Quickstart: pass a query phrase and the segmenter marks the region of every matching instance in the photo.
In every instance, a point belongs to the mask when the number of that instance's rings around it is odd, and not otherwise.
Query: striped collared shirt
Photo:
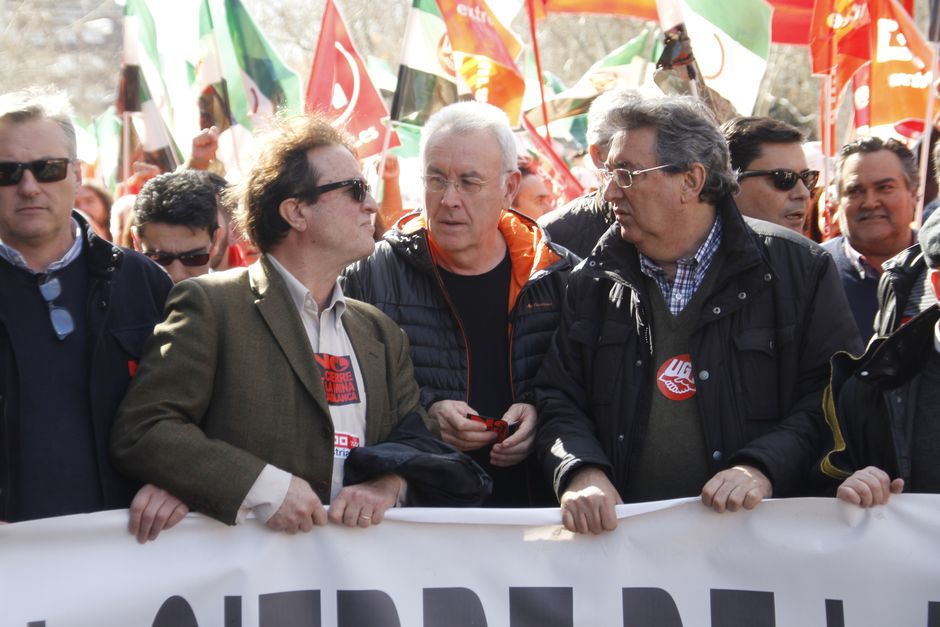
[[[66,252],[61,259],[50,264],[46,269],[39,273],[36,272],[30,268],[22,254],[14,248],[0,241],[0,257],[16,267],[26,271],[32,274],[50,274],[63,268],[78,258],[82,250],[82,231],[77,221],[73,218],[71,218],[74,232],[74,239],[71,246]]]
[[[671,282],[661,267],[640,252],[639,257],[641,271],[656,282],[671,313],[676,316],[687,306],[704,279],[715,257],[721,242],[722,225],[720,216],[717,216],[705,240],[691,258],[678,259],[675,278]]]

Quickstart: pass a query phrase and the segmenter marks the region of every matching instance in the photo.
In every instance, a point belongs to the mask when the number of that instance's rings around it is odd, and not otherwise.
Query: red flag
[[[502,109],[507,115],[512,125],[518,124],[525,87],[525,81],[515,62],[522,49],[522,43],[515,34],[502,25],[483,0],[437,0],[437,4],[445,23],[452,48],[456,73],[461,78],[476,100],[489,103]]]
[[[382,98],[372,83],[362,60],[351,40],[342,18],[333,0],[327,0],[306,95],[305,108],[306,112],[321,111],[332,117],[336,125],[343,125],[355,139],[359,158],[381,153],[387,130],[381,119],[388,117],[388,111]],[[389,147],[400,145],[393,131]]]
[[[549,141],[540,136],[526,116],[522,116],[522,121],[530,139],[547,164],[546,171],[553,180],[561,186],[565,203],[578,197],[584,193],[584,189],[561,158],[553,150]]]

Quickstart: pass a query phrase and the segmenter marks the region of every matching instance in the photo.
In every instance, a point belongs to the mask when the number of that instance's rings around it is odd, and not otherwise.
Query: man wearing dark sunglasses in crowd
[[[836,179],[840,201],[839,218],[841,235],[822,244],[835,261],[860,334],[866,342],[874,333],[874,320],[878,305],[877,296],[878,284],[885,262],[916,242],[915,234],[911,227],[918,199],[919,178],[914,154],[901,143],[893,139],[884,140],[877,137],[865,137],[841,147]]]
[[[775,223],[801,234],[808,213],[810,197],[819,177],[819,171],[809,169],[802,147],[803,135],[800,130],[788,124],[771,118],[754,116],[734,118],[723,125],[721,130],[728,143],[732,168],[736,173],[740,190],[734,200],[743,215]]]
[[[114,471],[109,460],[109,437],[116,410],[137,367],[143,345],[162,316],[163,305],[172,284],[165,273],[136,252],[123,250],[98,237],[79,214],[72,211],[81,176],[76,156],[76,137],[66,96],[51,91],[29,90],[0,96],[0,521],[17,521],[127,507],[137,491],[138,502],[164,505],[179,516],[179,501],[152,486],[143,487]]]
[[[609,115],[616,128],[605,165],[603,198],[613,205],[617,223],[569,277],[561,321],[536,382],[540,426],[535,447],[561,501],[563,524],[573,531],[599,533],[617,526],[614,504],[696,496],[718,512],[752,509],[765,498],[810,493],[808,478],[823,451],[822,392],[828,380],[830,358],[836,351],[861,347],[832,259],[810,240],[766,221],[743,219],[732,200],[738,185],[729,164],[728,148],[710,113],[699,100],[687,97],[660,97],[627,102]]]
[[[294,533],[331,521],[364,528],[381,522],[385,511],[403,499],[402,478],[388,471],[343,488],[359,448],[383,441],[402,423],[415,424],[436,445],[443,446],[426,431],[405,335],[393,321],[371,306],[345,297],[336,280],[343,267],[373,251],[373,216],[378,209],[354,155],[351,141],[324,118],[310,115],[280,120],[262,147],[257,163],[238,189],[238,222],[263,256],[252,265],[179,282],[168,298],[166,320],[157,326],[116,421],[112,441],[114,462],[128,473],[153,482],[180,496],[190,507],[231,525],[252,513],[272,529]],[[134,514],[146,529],[160,518],[147,511]],[[419,490],[409,477],[409,498]]]
[[[205,173],[192,170],[182,170],[175,172],[162,174],[148,181],[137,196],[134,209],[132,233],[135,248],[166,269],[174,283],[209,272],[209,262],[219,241],[218,204],[215,189]]]

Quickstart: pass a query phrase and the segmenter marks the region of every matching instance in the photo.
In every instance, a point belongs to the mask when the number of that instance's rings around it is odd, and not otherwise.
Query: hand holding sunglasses
[[[797,185],[798,181],[802,180],[807,189],[811,192],[817,184],[820,172],[816,170],[807,169],[800,172],[788,169],[775,169],[771,170],[748,170],[739,172],[737,178],[739,182],[745,178],[763,176],[767,176],[772,177],[772,181],[775,188],[781,191],[789,191]]]

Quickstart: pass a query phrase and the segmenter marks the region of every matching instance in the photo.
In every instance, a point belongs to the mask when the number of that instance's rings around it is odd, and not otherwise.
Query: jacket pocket
[[[594,404],[609,404],[614,397],[615,391],[622,385],[623,365],[626,358],[626,343],[630,328],[625,324],[617,321],[605,320],[598,330],[597,325],[582,321],[572,324],[571,335],[572,340],[586,345],[588,355],[593,347],[593,355],[587,371],[589,378],[585,383],[590,390],[590,398]]]
[[[748,439],[753,439],[770,429],[773,425],[766,422],[779,420],[781,416],[779,404],[779,382],[777,341],[775,330],[768,327],[747,329],[734,335],[732,339],[735,352],[735,366],[739,398],[738,406],[742,408]]]
[[[133,360],[138,360],[142,354],[144,345],[154,329],[150,326],[137,327],[118,329],[113,329],[109,331],[110,335],[127,358]]]

